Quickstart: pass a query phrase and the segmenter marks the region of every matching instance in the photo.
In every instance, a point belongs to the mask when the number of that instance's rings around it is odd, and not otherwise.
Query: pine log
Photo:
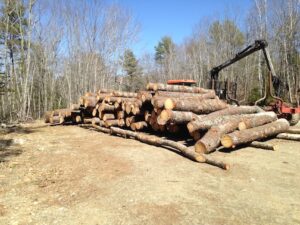
[[[129,116],[131,117],[127,117],[125,120],[126,126],[129,127],[130,127],[131,123],[134,123],[136,119],[136,117],[134,116]]]
[[[85,124],[91,124],[92,122],[92,118],[83,118],[84,125]]]
[[[160,83],[150,83],[147,85],[147,89],[149,90],[158,91],[170,91],[181,92],[198,93],[206,93],[212,91],[212,90],[202,88],[198,87],[191,87],[180,85],[171,85]]]
[[[194,121],[189,122],[187,126],[190,133],[192,133],[197,130],[206,129],[208,129],[215,124],[222,122],[222,119],[220,120],[221,117],[224,118],[224,116],[236,115],[245,114],[250,114],[254,113],[261,112],[260,108],[256,106],[241,106],[237,107],[233,106],[235,107],[231,107],[211,113],[208,115],[200,117],[196,117]]]
[[[92,112],[92,116],[94,117],[98,116],[98,111],[95,107]]]
[[[104,121],[102,120],[99,119],[101,118],[95,117],[93,118],[92,119],[92,123],[91,121],[92,125],[95,125],[104,126]]]
[[[51,116],[50,119],[50,123],[53,124],[62,124],[64,121],[64,117],[60,116]]]
[[[277,120],[277,121],[257,127],[252,128],[240,131],[236,131],[232,133],[224,135],[221,139],[221,142],[224,147],[228,148],[232,147],[233,148],[239,145],[262,139],[273,136],[286,131],[289,129],[289,123],[286,119],[281,119]]]
[[[256,141],[254,141],[250,143],[249,146],[250,147],[258,148],[268,150],[276,151],[280,148],[276,145],[274,145],[262,142]]]
[[[152,105],[156,108],[158,109],[162,109],[164,106],[165,100],[168,98],[162,97],[153,97],[151,101]]]
[[[119,127],[123,127],[127,124],[125,124],[125,120],[123,119],[118,119],[118,125]]]
[[[211,127],[201,139],[196,142],[195,147],[195,151],[199,153],[202,153],[207,154],[212,152],[213,151],[220,145],[221,137],[225,134],[232,132],[238,128],[238,125],[241,119],[237,117],[238,118],[233,118],[228,121],[227,121],[222,124],[216,125]]]
[[[106,93],[104,94],[97,94],[97,97],[96,98],[98,102],[100,102],[104,101],[107,96],[111,96],[111,94]]]
[[[114,106],[113,105],[105,104],[107,103],[102,103],[99,107],[98,111],[99,109],[99,111],[110,112],[114,112],[115,110]]]
[[[163,110],[160,114],[160,115],[157,121],[159,123],[157,124],[163,125],[167,124],[169,122],[177,124],[185,124],[193,120],[198,116],[192,112],[176,111],[167,110]]]
[[[105,126],[105,127],[118,126],[119,120],[118,119],[115,119],[111,120],[107,120],[104,122]]]
[[[45,111],[44,118],[44,122],[46,123],[50,123],[50,118],[52,114],[52,111],[47,111],[46,113]]]
[[[112,120],[115,119],[115,115],[110,113],[107,113],[103,115],[102,118],[102,119],[104,122],[108,120]]]
[[[92,125],[93,128],[104,133],[111,133],[111,130],[109,128],[105,128],[97,125]]]
[[[182,97],[173,98],[169,98],[165,99],[164,104],[164,108],[167,109],[171,110],[177,107],[181,107],[182,104],[188,101],[191,102],[198,102],[207,99],[213,99],[217,96],[213,93],[207,93],[202,95],[191,97],[186,97],[182,98]],[[178,105],[180,106],[177,106]]]
[[[137,122],[131,123],[130,128],[135,131],[137,130],[141,130],[145,128],[147,128],[148,124],[144,121],[141,121]]]
[[[122,110],[118,111],[117,112],[117,118],[120,119],[124,119],[125,117],[125,112]]]
[[[149,123],[151,119],[151,114],[147,109],[144,113],[144,117],[145,121]]]
[[[220,110],[228,107],[228,106],[225,102],[218,99],[208,99],[200,100],[194,101],[196,100],[191,100],[187,99],[187,100],[178,101],[176,105],[174,106],[173,110],[178,111],[189,111],[193,112],[197,114],[205,114]]]
[[[113,90],[113,95],[117,97],[122,97],[131,98],[135,98],[137,97],[137,93],[131,92],[114,91]]]
[[[137,97],[139,99],[143,102],[147,102],[151,101],[152,97],[152,92],[148,91],[139,91]]]
[[[112,94],[114,90],[110,89],[101,89],[99,90],[98,90],[97,94],[104,94],[102,93],[107,94]]]
[[[296,128],[292,127],[294,128],[291,127],[290,129],[286,131],[286,133],[295,134],[300,134],[300,128]]]
[[[75,122],[77,123],[81,123],[82,121],[82,117],[79,115],[78,114],[75,118]]]
[[[211,90],[206,93],[193,93],[177,92],[160,91],[156,91],[155,94],[156,97],[161,97],[170,98],[168,97],[175,98],[181,98],[194,97],[198,97],[206,94],[214,96],[213,99],[216,95],[214,90]]]
[[[294,134],[285,133],[281,133],[277,135],[276,138],[281,139],[289,140],[294,141],[300,141],[300,135]],[[285,130],[284,132],[286,132]]]
[[[239,130],[243,130],[251,128],[260,126],[274,121],[277,120],[277,115],[273,112],[268,112],[263,115],[259,116],[258,116],[251,118],[243,118],[241,122],[240,121],[238,126]]]
[[[92,96],[85,96],[83,99],[83,104],[85,108],[91,107],[95,107],[98,101],[96,97]]]
[[[125,136],[129,136],[134,138],[142,142],[153,145],[158,146],[165,146],[173,148],[179,151],[185,156],[196,162],[207,163],[221,168],[227,170],[229,169],[229,165],[225,164],[226,163],[216,161],[212,159],[206,157],[193,151],[193,150],[180,143],[173,141],[145,134],[142,133],[129,131],[114,127],[110,127],[111,133],[120,135]]]

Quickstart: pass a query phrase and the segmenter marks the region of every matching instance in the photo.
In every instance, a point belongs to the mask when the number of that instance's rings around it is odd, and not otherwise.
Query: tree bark
[[[104,122],[108,120],[112,120],[115,119],[115,115],[110,113],[107,113],[103,115],[102,119]]]
[[[178,101],[174,108],[172,109],[175,111],[189,111],[193,112],[197,114],[206,114],[223,109],[228,107],[228,105],[224,102],[218,99],[206,99],[199,101],[187,100],[189,99],[182,101]]]
[[[114,91],[113,92],[113,96],[120,97],[132,98],[136,98],[138,95],[137,93],[131,92]]]
[[[224,147],[228,148],[232,147],[233,148],[239,145],[266,138],[269,137],[274,136],[280,133],[287,131],[289,128],[289,124],[287,120],[283,119],[282,119],[277,120],[277,121],[257,127],[244,130],[240,131],[236,131],[232,133],[225,135],[221,138],[221,142]]]
[[[176,111],[168,110],[164,110],[160,113],[159,118],[157,121],[159,123],[157,124],[164,125],[168,123],[183,124],[185,124],[193,120],[198,116],[192,112]]]
[[[190,133],[192,133],[195,131],[203,129],[208,129],[215,124],[221,122],[220,118],[224,116],[234,115],[245,114],[250,114],[259,112],[263,111],[258,107],[254,106],[240,106],[238,107],[229,107],[225,109],[210,113],[209,115],[204,116],[200,117],[196,117],[194,121],[189,122],[187,126]]]
[[[148,83],[147,88],[147,90],[160,91],[170,91],[179,92],[196,93],[205,93],[213,91],[211,90],[198,87],[191,87],[180,85],[171,85],[160,83]]]
[[[277,120],[277,115],[273,112],[267,112],[266,114],[259,116],[258,116],[251,118],[243,118],[241,122],[239,122],[238,128],[240,129],[238,130],[243,130],[251,128],[260,126],[274,121]],[[258,113],[257,115],[259,115]]]
[[[300,135],[294,134],[285,133],[281,133],[277,135],[276,138],[281,139],[289,140],[294,141],[300,141]],[[286,132],[285,130],[284,132]]]
[[[216,166],[223,169],[227,170],[229,169],[229,165],[222,162],[219,162],[212,159],[206,157],[193,151],[192,149],[187,147],[184,145],[177,142],[153,136],[136,132],[129,131],[114,127],[110,127],[111,133],[120,135],[125,136],[129,136],[134,138],[142,142],[153,145],[158,146],[165,146],[173,148],[179,151],[185,156],[190,159],[197,162],[205,163]]]

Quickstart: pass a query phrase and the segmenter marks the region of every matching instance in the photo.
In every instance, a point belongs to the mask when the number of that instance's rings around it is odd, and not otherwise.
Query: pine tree
[[[125,88],[127,91],[135,91],[139,89],[142,85],[141,77],[141,73],[140,69],[138,65],[138,62],[134,54],[131,50],[126,50],[124,54],[123,61],[123,69],[126,73],[126,77]]]

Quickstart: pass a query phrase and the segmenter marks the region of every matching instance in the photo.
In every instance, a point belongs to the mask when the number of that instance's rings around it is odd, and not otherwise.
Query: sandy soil
[[[195,163],[173,152],[160,148],[144,144],[134,140],[124,139],[73,126],[38,127],[41,124],[34,124],[21,129],[16,129],[8,133],[0,133],[0,224],[130,224],[217,224],[281,224],[300,224],[300,143],[275,140],[281,149],[275,152],[251,148],[243,148],[229,153],[221,152],[212,153],[214,157],[231,164],[231,168],[228,172],[209,165]]]

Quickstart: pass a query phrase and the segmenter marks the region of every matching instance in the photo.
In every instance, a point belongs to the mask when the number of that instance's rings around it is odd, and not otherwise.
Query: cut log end
[[[201,141],[197,141],[195,145],[195,152],[200,153],[206,153],[207,151],[205,144],[204,145]]]
[[[172,110],[173,109],[175,105],[172,99],[171,98],[167,98],[164,103],[164,108],[168,110]]]
[[[233,145],[233,141],[231,137],[227,135],[224,135],[221,139],[221,143],[225,148],[229,148],[234,147]]]
[[[239,130],[243,130],[247,129],[247,127],[245,123],[246,122],[241,121],[243,122],[241,122],[238,124],[238,128]]]

